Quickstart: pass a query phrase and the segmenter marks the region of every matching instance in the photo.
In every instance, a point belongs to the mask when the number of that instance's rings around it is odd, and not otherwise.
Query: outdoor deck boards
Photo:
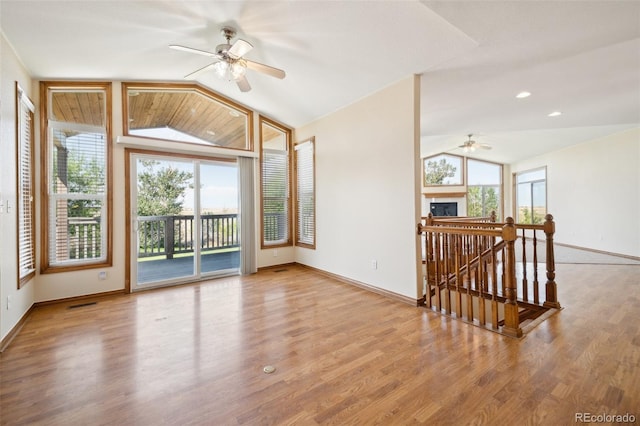
[[[193,275],[194,269],[193,256],[177,258],[141,261],[138,262],[138,283],[146,283],[188,276]],[[240,251],[227,252],[208,254],[202,256],[201,269],[203,273],[217,271],[239,268],[240,260]]]

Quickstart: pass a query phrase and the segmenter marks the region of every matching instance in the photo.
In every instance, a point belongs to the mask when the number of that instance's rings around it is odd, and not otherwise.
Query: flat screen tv
[[[457,202],[430,202],[430,210],[433,216],[458,216],[457,209]]]

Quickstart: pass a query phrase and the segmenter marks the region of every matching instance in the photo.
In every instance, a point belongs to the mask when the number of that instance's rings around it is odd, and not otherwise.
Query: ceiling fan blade
[[[190,79],[203,72],[213,68],[216,62],[214,62],[194,71],[191,73],[184,76],[185,79]]]
[[[169,45],[169,47],[175,50],[178,50],[201,55],[206,56],[218,58],[218,54],[211,52],[206,51],[188,47],[180,45]]]
[[[282,79],[286,76],[285,71],[280,69],[245,59],[246,67],[248,68],[277,78]]]
[[[241,76],[235,80],[241,92],[247,92],[251,90],[251,87],[245,75]]]
[[[233,45],[229,48],[228,53],[231,57],[236,58],[240,58],[253,49],[253,46],[248,42],[239,38]]]

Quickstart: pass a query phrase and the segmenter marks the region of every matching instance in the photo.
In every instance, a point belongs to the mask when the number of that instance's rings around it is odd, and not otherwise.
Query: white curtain
[[[241,251],[240,270],[241,274],[251,274],[257,272],[256,232],[255,217],[255,159],[250,157],[238,157],[239,169],[240,193],[240,235]]]

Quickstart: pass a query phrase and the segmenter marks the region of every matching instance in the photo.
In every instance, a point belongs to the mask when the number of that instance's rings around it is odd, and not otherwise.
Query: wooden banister
[[[454,316],[484,327],[489,327],[509,336],[518,337],[523,336],[523,322],[531,321],[546,310],[559,307],[555,277],[553,242],[555,227],[552,216],[548,215],[544,224],[515,224],[513,218],[507,218],[504,223],[495,223],[495,214],[488,220],[479,221],[434,217],[429,213],[417,227],[417,232],[423,236],[423,250],[426,278],[425,305],[439,312]],[[547,278],[544,303],[540,302],[540,284],[538,280],[538,256],[537,247],[538,239],[536,232],[546,232],[546,266]],[[527,279],[527,268],[531,271],[532,280]],[[521,255],[516,256],[516,250],[522,250]],[[522,262],[522,268],[516,266],[517,262]],[[522,243],[515,246],[519,237]],[[528,250],[532,250],[531,256],[526,255]]]

